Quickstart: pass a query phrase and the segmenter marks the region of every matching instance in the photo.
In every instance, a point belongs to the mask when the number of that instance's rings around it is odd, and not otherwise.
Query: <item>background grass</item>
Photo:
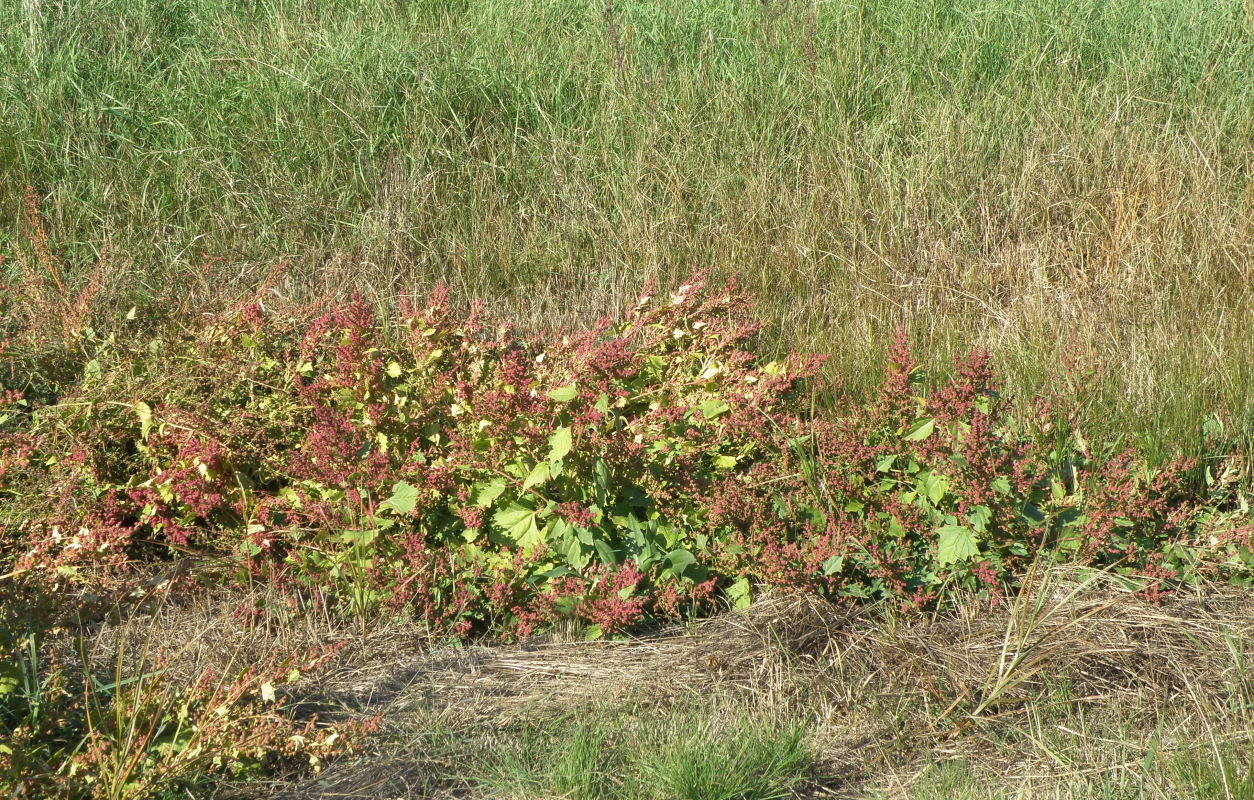
[[[1018,396],[1052,391],[1082,411],[1081,426],[1090,439],[1134,438],[1153,452],[1198,448],[1202,420],[1218,412],[1231,438],[1254,430],[1254,3],[1249,0],[836,0],[528,0],[256,0],[27,0],[0,5],[0,253],[22,255],[21,195],[29,183],[41,197],[55,252],[80,275],[102,262],[112,291],[126,302],[211,297],[285,259],[294,265],[280,291],[313,295],[363,286],[381,298],[442,279],[525,324],[566,325],[617,310],[650,277],[672,285],[695,266],[738,275],[760,295],[768,346],[830,353],[832,374],[855,392],[873,384],[889,333],[903,322],[933,367],[973,344],[991,348]]]

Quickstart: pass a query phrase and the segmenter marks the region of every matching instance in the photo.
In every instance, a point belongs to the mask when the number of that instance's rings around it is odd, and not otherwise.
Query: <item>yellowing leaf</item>
[[[135,409],[141,425],[141,437],[146,440],[153,426],[153,413],[151,408],[147,403],[140,401],[135,404]]]

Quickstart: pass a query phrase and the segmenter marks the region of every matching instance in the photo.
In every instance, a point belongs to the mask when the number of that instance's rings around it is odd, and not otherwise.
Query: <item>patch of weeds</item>
[[[793,720],[781,725],[744,716],[730,720],[694,714],[670,718],[660,729],[656,745],[639,750],[641,774],[653,792],[652,797],[680,800],[765,800],[785,797],[809,772],[813,764],[813,756],[807,743],[805,728]]]
[[[611,744],[612,730],[604,719],[587,723],[551,723],[517,731],[513,738],[492,744],[481,770],[472,776],[472,781],[503,796],[525,798],[565,797],[574,800],[614,797],[610,771],[616,767],[617,753]]]
[[[1203,800],[1254,800],[1254,762],[1248,749],[1241,749],[1229,743],[1215,748],[1208,748],[1179,756],[1172,763],[1172,776],[1181,795]]]
[[[944,761],[929,766],[923,776],[919,779],[916,790],[910,795],[911,800],[950,800],[969,797],[971,787],[977,783],[976,776],[965,761]]]
[[[615,716],[608,713],[589,719],[536,724],[513,732],[509,739],[491,744],[481,763],[467,776],[472,783],[494,794],[519,798],[565,797],[580,800],[620,798],[634,800],[768,800],[790,796],[791,790],[809,775],[814,764],[806,727],[795,722],[780,723],[742,713],[726,718],[705,708],[644,716]]]

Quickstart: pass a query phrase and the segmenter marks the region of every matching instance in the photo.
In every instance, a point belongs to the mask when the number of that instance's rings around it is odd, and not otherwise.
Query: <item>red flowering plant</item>
[[[667,298],[644,297],[619,326],[606,320],[591,330],[546,341],[512,339],[506,329],[486,337],[475,312],[458,314],[443,291],[402,311],[406,339],[390,344],[372,330],[362,309],[321,318],[311,329],[301,366],[310,377],[299,389],[314,409],[314,424],[289,465],[288,490],[266,503],[271,520],[331,523],[324,510],[328,487],[359,523],[348,532],[356,576],[371,584],[375,601],[405,601],[432,621],[463,630],[476,622],[528,629],[562,613],[580,617],[608,633],[634,623],[646,610],[669,611],[711,599],[703,522],[708,490],[741,462],[770,456],[772,415],[795,414],[795,390],[814,362],[762,363],[744,349],[755,328],[742,322],[747,299],[732,292],[709,294],[700,276]],[[303,570],[336,569],[345,550],[303,546],[288,552]],[[610,583],[624,608],[610,615],[602,596]],[[665,604],[645,602],[658,581],[667,583]],[[316,343],[329,334],[339,338],[334,350]]]
[[[798,421],[778,428],[781,444],[775,457],[721,484],[711,517],[725,569],[744,575],[732,589],[738,599],[746,599],[751,583],[783,584],[855,598],[894,597],[917,606],[933,603],[944,588],[986,591],[997,596],[1040,539],[1024,515],[1045,469],[1004,426],[1005,402],[998,395],[986,354],[976,353],[958,362],[950,380],[931,393],[924,392],[921,375],[900,334],[890,353],[889,372],[874,402],[831,417]]]
[[[760,586],[785,586],[852,598],[891,597],[912,605],[931,605],[952,589],[1000,594],[1042,546],[1081,562],[1167,576],[1181,558],[1165,554],[1183,541],[1200,565],[1199,506],[1190,504],[1181,466],[1149,478],[1133,456],[1086,461],[1020,436],[984,353],[958,361],[949,379],[929,392],[900,336],[884,384],[870,403],[813,415],[805,384],[820,362],[797,355],[774,361],[755,355],[748,297],[697,276],[671,294],[648,291],[618,324],[606,319],[590,329],[524,339],[483,322],[481,309],[459,307],[443,289],[385,316],[360,298],[311,309],[246,303],[193,328],[124,346],[113,339],[94,349],[80,381],[37,409],[15,395],[0,420],[0,474],[6,565],[61,580],[96,584],[177,547],[234,551],[245,568],[315,602],[339,606],[365,619],[384,610],[408,611],[457,636],[477,628],[521,634],[567,615],[609,634],[649,615],[678,615],[725,600],[747,603]],[[1207,533],[1231,552],[1234,538]],[[1209,514],[1209,529],[1232,520]]]

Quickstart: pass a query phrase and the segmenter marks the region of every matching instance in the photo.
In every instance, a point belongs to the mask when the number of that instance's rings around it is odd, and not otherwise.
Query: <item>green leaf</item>
[[[594,546],[602,562],[607,565],[616,565],[618,562],[617,556],[611,546],[600,538],[594,540]]]
[[[938,504],[943,499],[947,492],[949,483],[948,479],[944,476],[933,473],[928,473],[920,482],[928,499],[934,504]]]
[[[568,427],[558,428],[548,439],[550,450],[548,459],[552,464],[561,461],[571,450],[573,445],[571,429]]]
[[[726,591],[727,596],[732,602],[733,607],[737,609],[747,608],[751,603],[751,586],[750,581],[746,578],[740,578],[729,586]]]
[[[509,540],[521,546],[525,547],[538,543],[540,537],[534,509],[528,507],[515,502],[510,504],[493,516],[493,521],[502,531]]]
[[[933,433],[935,426],[935,421],[932,417],[916,421],[907,431],[902,438],[907,441],[921,441],[927,438]]]
[[[543,483],[548,480],[550,474],[548,462],[540,462],[532,469],[522,484],[522,491],[525,492],[532,487]]]
[[[839,573],[843,569],[844,555],[833,555],[823,562],[823,575],[830,576]]]
[[[938,529],[938,539],[937,560],[939,565],[943,566],[978,555],[979,551],[975,532],[966,526],[954,525],[948,525]]]
[[[696,558],[690,551],[683,549],[675,549],[668,553],[665,557],[669,564],[669,568],[672,573],[677,576],[682,576],[685,570],[695,562]]]
[[[876,468],[878,472],[887,472],[891,470],[897,458],[897,454],[891,454],[878,458]]]
[[[153,426],[153,413],[151,408],[147,403],[140,401],[135,404],[135,410],[141,425],[141,438],[146,440]]]
[[[345,530],[340,534],[340,538],[347,544],[362,547],[370,545],[377,537],[380,532],[380,529],[362,529],[358,530]]]
[[[393,487],[393,493],[385,502],[401,515],[407,515],[412,512],[416,505],[419,493],[417,488],[404,481],[397,481]]]
[[[492,504],[504,491],[506,487],[505,479],[499,477],[489,482],[475,485],[472,491],[472,498],[475,505],[481,508],[486,508]]]
[[[714,465],[716,469],[724,470],[728,470],[733,468],[737,465],[738,461],[736,457],[728,455],[719,455],[714,460]]]
[[[595,480],[598,488],[603,493],[608,494],[612,486],[612,476],[608,465],[604,459],[598,458],[594,465]]]
[[[976,532],[981,533],[985,532],[988,524],[992,518],[992,512],[987,506],[981,505],[975,507],[968,515],[968,520]]]
[[[580,540],[576,537],[570,537],[570,540],[565,543],[564,547],[559,548],[569,565],[576,570],[581,570],[587,566],[591,559],[591,554],[585,550]]]
[[[386,371],[388,376],[394,378],[400,378],[403,373],[401,365],[395,361],[391,361],[387,366]]]
[[[551,399],[558,402],[569,402],[575,399],[578,394],[576,386],[572,384],[567,386],[557,388],[547,392],[547,396]]]
[[[20,683],[19,667],[15,661],[11,660],[0,662],[0,699],[16,690]]]
[[[698,408],[707,419],[712,420],[731,410],[730,406],[718,399],[709,399],[699,404]]]

